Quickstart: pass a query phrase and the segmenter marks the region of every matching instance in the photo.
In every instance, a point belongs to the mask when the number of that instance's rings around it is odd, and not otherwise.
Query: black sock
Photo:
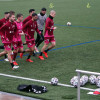
[[[7,56],[7,55],[5,54],[4,56],[6,60]]]
[[[40,52],[40,56],[42,56],[43,52]]]
[[[14,50],[13,46],[12,49],[13,50]]]
[[[13,63],[12,63],[10,63],[13,69],[14,65]]]
[[[33,56],[37,56],[36,55],[33,51]]]
[[[25,50],[22,52],[25,53]]]
[[[31,55],[30,56],[29,54],[27,59],[30,59]]]
[[[47,50],[44,51],[47,52],[51,49],[47,49]]]
[[[0,49],[4,49],[4,48],[3,44],[1,47],[0,45]]]

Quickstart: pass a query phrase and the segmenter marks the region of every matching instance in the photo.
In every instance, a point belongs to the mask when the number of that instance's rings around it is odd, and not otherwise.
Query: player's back
[[[54,29],[53,31],[54,23],[53,18],[52,20],[49,16],[46,20],[45,29],[45,37],[53,36],[53,33]]]
[[[0,27],[1,27],[8,22],[8,19],[3,18],[1,19],[0,20]]]
[[[30,16],[26,17],[23,21],[23,25],[28,22],[28,21],[32,19],[32,18],[33,17]]]
[[[9,41],[7,42],[9,42],[13,41],[13,37],[15,34],[16,29],[16,25],[15,22],[9,22],[9,21],[2,27],[4,27],[5,37],[8,38]]]
[[[22,31],[23,24],[24,23],[20,22],[15,21],[17,28],[17,37],[18,41],[21,41],[21,35],[18,33],[22,33]]]

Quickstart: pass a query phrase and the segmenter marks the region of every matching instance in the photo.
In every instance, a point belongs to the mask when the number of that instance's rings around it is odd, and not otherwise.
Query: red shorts
[[[27,46],[30,48],[34,46],[35,46],[35,40],[29,40],[31,41],[26,41]]]
[[[4,43],[4,46],[5,50],[8,50],[6,51],[11,50],[11,43]]]
[[[23,42],[21,41],[16,41],[18,42],[13,42],[13,45],[14,49],[23,48]]]
[[[44,37],[44,40],[45,44],[48,44],[52,42],[55,42],[55,38],[53,37]]]

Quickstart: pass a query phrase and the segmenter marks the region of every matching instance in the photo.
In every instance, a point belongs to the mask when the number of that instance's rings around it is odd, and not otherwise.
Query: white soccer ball
[[[76,87],[78,86],[78,80],[77,79],[73,82],[73,86]]]
[[[78,78],[79,77],[75,76],[70,80],[71,85],[73,85],[73,82],[76,80],[78,80]]]
[[[96,84],[96,76],[95,75],[91,75],[89,78],[89,82],[92,84]]]
[[[67,26],[71,26],[71,22],[67,22]]]
[[[58,79],[55,77],[51,79],[51,84],[54,85],[58,85]]]
[[[84,79],[80,79],[80,86],[84,86],[86,83]]]
[[[96,83],[100,80],[100,76],[99,75],[96,79]]]
[[[100,88],[100,81],[99,79],[96,83],[96,86]]]
[[[81,78],[85,83],[85,85],[88,81],[88,76],[87,75],[83,75]]]

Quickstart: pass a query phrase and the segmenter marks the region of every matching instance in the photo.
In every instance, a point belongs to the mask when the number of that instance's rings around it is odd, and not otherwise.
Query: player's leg
[[[11,43],[5,43],[4,45],[6,53],[8,54],[8,59],[11,65],[12,69],[16,69],[20,66],[15,66],[13,63],[11,56],[12,52],[11,47]]]
[[[48,58],[47,52],[56,46],[56,42],[54,37],[51,37],[49,40],[49,42],[52,44],[43,52],[46,58]]]
[[[35,47],[35,45],[34,45],[28,49],[30,49],[30,52],[26,60],[28,62],[34,62],[30,59],[33,54]]]
[[[18,52],[19,48],[18,47],[18,42],[13,42],[13,47],[14,49],[12,59],[13,59],[13,63],[14,65],[18,65],[16,61],[16,59]]]
[[[37,32],[37,37],[35,43],[36,43],[36,47],[40,39],[40,36]]]
[[[56,42],[51,42],[51,45],[48,47],[49,48],[44,51],[45,52],[47,53],[48,51],[56,46]]]
[[[41,60],[44,60],[43,55],[42,57],[43,53],[48,46],[49,45],[45,43],[41,50],[39,57]]]
[[[3,53],[2,51],[0,55],[3,55],[5,59],[3,60],[8,61],[9,61],[7,57],[7,56],[6,52],[4,55],[4,50]],[[0,49],[4,49],[4,45],[2,45],[1,44]]]
[[[0,53],[0,57],[6,55],[7,53],[5,50],[4,51]]]
[[[36,45],[37,48],[44,40],[43,31],[41,31],[40,39]]]

